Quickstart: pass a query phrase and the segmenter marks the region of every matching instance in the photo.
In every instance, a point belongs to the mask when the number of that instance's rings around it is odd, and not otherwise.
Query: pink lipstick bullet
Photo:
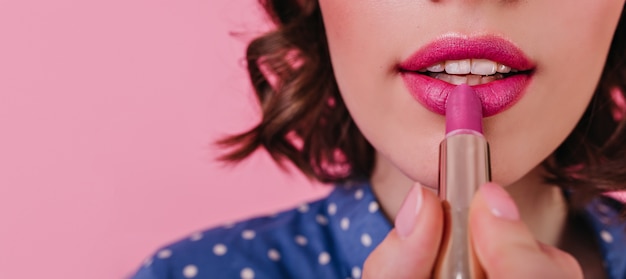
[[[491,180],[490,171],[489,146],[482,133],[482,106],[479,98],[470,86],[463,84],[456,87],[449,96],[446,103],[446,135],[440,146],[439,177],[439,185],[438,194],[443,204],[445,221],[444,226],[444,232],[437,262],[434,272],[434,278],[443,279],[471,279],[486,278],[474,252],[468,232],[469,216],[469,209],[473,196],[480,186]]]

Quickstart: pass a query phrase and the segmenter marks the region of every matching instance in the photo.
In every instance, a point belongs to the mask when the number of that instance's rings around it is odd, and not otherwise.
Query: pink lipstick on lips
[[[443,279],[472,279],[485,278],[485,275],[476,257],[468,234],[469,214],[469,209],[473,196],[480,186],[491,180],[490,171],[489,146],[482,133],[483,106],[475,91],[469,85],[463,84],[456,87],[450,92],[445,105],[446,119],[446,135],[440,146],[439,177],[439,185],[438,194],[443,203],[444,213],[444,232],[437,262],[434,272],[434,278]]]
[[[480,79],[481,83],[472,85],[481,101],[483,113],[487,117],[498,113],[508,108],[520,99],[524,90],[531,81],[535,66],[518,47],[508,41],[496,36],[469,37],[453,35],[440,38],[422,48],[398,65],[398,69],[412,96],[419,102],[430,110],[441,115],[445,115],[445,103],[449,95],[456,86],[454,81],[470,76],[474,79]],[[480,66],[480,74],[474,75],[474,65],[485,61],[497,67],[485,71],[484,64]],[[462,67],[455,66],[453,74],[448,72],[450,62],[460,62]],[[472,68],[470,75],[467,66]]]

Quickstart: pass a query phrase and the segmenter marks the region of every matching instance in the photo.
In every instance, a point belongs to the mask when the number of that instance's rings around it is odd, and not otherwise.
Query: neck
[[[557,244],[564,228],[567,215],[567,206],[561,191],[558,187],[544,183],[542,174],[544,169],[538,167],[519,180],[505,187],[518,206],[521,218],[528,226],[537,240],[553,246]],[[383,211],[389,220],[394,220],[406,195],[414,182],[400,171],[388,161],[377,154],[376,165],[371,179],[372,189],[378,200]]]

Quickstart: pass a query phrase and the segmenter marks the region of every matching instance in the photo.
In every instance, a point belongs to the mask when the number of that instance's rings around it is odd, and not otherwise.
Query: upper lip
[[[457,60],[474,58],[477,59],[487,59],[510,67],[519,71],[526,71],[534,68],[534,63],[516,46],[512,43],[502,38],[495,36],[468,37],[455,35],[449,35],[437,39],[424,46],[408,58],[399,64],[399,71],[411,71],[415,72],[435,64],[449,60]]]

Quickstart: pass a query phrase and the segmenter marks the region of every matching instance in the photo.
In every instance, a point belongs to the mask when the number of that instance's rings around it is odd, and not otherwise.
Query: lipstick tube
[[[442,201],[444,212],[444,231],[437,261],[434,271],[434,278],[441,279],[481,279],[486,277],[479,263],[474,251],[469,233],[469,209],[474,195],[480,186],[491,180],[489,146],[482,133],[482,112],[479,99],[469,86],[461,85],[452,92],[448,100],[446,118],[446,136],[440,145],[439,178],[439,186],[438,195]]]

